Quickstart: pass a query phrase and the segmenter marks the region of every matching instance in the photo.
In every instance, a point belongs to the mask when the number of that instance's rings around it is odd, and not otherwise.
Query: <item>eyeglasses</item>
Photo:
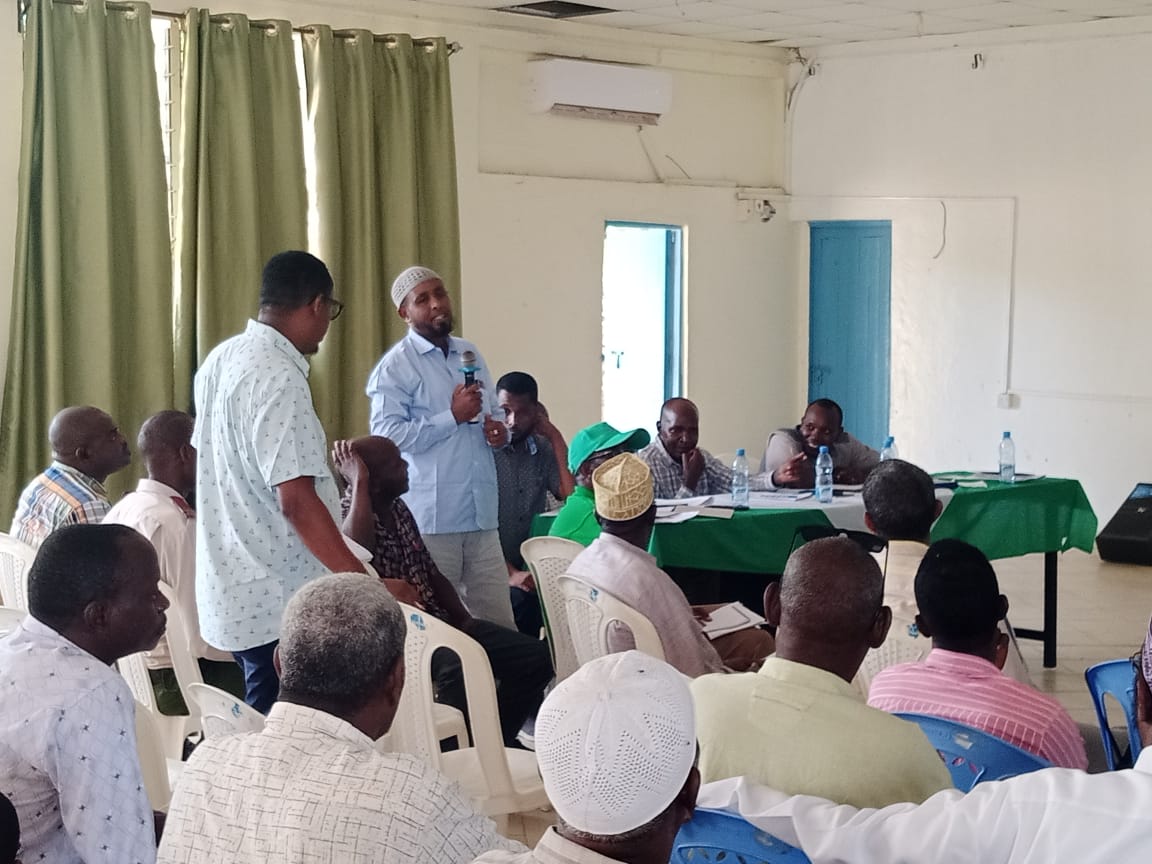
[[[326,297],[329,307],[329,313],[330,321],[333,321],[337,319],[345,308],[345,304],[333,297]]]

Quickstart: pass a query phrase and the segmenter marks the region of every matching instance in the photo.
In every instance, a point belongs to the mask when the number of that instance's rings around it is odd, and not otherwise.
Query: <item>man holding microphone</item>
[[[425,544],[438,568],[452,583],[474,617],[515,628],[507,586],[507,573],[498,537],[498,488],[492,451],[507,444],[507,431],[493,392],[484,388],[492,381],[487,365],[473,344],[450,335],[454,324],[451,300],[440,276],[430,269],[416,266],[403,271],[392,284],[391,297],[409,333],[386,353],[369,376],[366,392],[371,401],[370,432],[393,440],[410,466],[410,491],[403,498],[414,515]]]

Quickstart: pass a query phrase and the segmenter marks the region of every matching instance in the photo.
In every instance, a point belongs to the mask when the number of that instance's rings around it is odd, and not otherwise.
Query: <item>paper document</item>
[[[697,496],[688,498],[675,498],[671,499],[657,498],[655,500],[657,507],[665,507],[669,506],[684,507],[697,507],[705,505],[711,502],[711,496]]]
[[[675,524],[687,521],[697,516],[699,511],[688,509],[690,510],[677,511],[665,516],[658,515],[655,521],[658,524]]]
[[[750,610],[738,601],[720,607],[710,613],[710,620],[703,623],[702,628],[706,636],[711,639],[744,629],[752,627],[764,622],[764,618]]]

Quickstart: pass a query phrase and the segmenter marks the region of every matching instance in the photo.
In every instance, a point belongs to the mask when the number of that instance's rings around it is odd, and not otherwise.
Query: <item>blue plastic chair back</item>
[[[1129,659],[1118,659],[1097,664],[1085,670],[1085,677],[1094,705],[1109,770],[1132,767],[1141,750],[1141,743],[1136,723],[1135,691],[1134,686],[1136,673]],[[1118,701],[1124,712],[1128,731],[1129,747],[1123,751],[1113,735],[1108,719],[1104,696],[1109,693]]]
[[[758,829],[737,815],[721,811],[697,809],[692,820],[681,828],[674,843],[671,864],[706,864],[711,861],[726,864],[805,864],[810,860],[802,851]]]
[[[1010,777],[1049,767],[1050,763],[1036,755],[1008,743],[988,733],[953,721],[921,714],[899,713],[894,715],[917,724],[944,760],[951,774],[955,788],[967,792],[978,783]]]

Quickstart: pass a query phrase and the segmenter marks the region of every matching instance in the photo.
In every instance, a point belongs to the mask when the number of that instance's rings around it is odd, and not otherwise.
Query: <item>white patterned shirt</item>
[[[165,864],[223,864],[227,862],[261,862],[265,864],[452,864],[472,861],[480,853],[492,849],[523,850],[524,846],[499,836],[492,821],[479,814],[457,786],[425,761],[411,755],[378,752],[369,738],[346,721],[324,712],[291,703],[275,703],[261,732],[212,738],[200,745],[187,763],[173,796],[158,858]]]
[[[0,791],[12,801],[20,821],[24,864],[44,861],[53,864],[152,864],[156,858],[154,818],[142,782],[135,737],[134,700],[126,682],[115,670],[30,615],[0,643]]]
[[[474,864],[618,864],[618,859],[610,858],[579,845],[561,836],[553,826],[545,831],[534,850],[518,853],[500,851],[487,853],[476,858]]]
[[[276,486],[299,477],[314,477],[316,492],[336,520],[339,512],[338,490],[327,464],[326,436],[315,411],[307,380],[309,368],[306,358],[277,329],[251,320],[245,332],[216,346],[195,376],[196,423],[192,443],[198,449],[197,498],[196,598],[202,636],[207,643],[225,651],[242,651],[277,641],[281,615],[290,597],[307,582],[329,572],[307,547],[280,510]]]

